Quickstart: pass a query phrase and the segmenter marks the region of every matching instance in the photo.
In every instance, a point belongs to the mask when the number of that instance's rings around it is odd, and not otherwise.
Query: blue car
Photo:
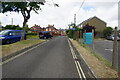
[[[22,30],[4,30],[0,32],[0,40],[2,40],[2,44],[9,44],[15,42],[20,41],[22,34]],[[25,37],[26,39],[26,34]]]

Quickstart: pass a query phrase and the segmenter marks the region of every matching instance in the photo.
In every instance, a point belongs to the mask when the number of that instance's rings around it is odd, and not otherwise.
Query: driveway
[[[94,50],[107,60],[111,62],[112,62],[112,53],[113,53],[113,41],[110,41],[110,40],[94,40]],[[118,53],[120,53],[120,41],[117,42],[119,43],[119,49],[118,49]],[[120,59],[118,59],[118,61],[120,63]],[[120,64],[119,64],[119,67],[120,67]],[[120,55],[117,55],[120,56]],[[119,57],[118,57],[119,58]]]
[[[113,41],[105,40],[94,40],[94,48],[96,49],[93,49],[97,52],[103,57],[109,61],[112,62],[112,57],[113,45]]]

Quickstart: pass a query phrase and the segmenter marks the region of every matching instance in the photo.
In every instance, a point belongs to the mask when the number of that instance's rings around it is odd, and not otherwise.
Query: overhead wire
[[[83,5],[85,1],[86,0],[83,0],[83,1],[79,9],[76,13],[77,14],[79,12]]]

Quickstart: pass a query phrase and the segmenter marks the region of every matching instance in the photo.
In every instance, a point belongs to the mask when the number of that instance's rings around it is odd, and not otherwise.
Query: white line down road
[[[69,40],[68,41],[72,55],[74,60],[75,60],[75,64],[79,75],[80,79],[83,80],[84,77],[84,80],[86,80],[86,76],[85,75],[79,62],[80,61],[76,61],[77,59],[77,57],[75,53]]]

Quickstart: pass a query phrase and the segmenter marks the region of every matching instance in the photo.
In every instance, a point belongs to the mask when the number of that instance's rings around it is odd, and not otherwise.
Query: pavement
[[[37,47],[26,52],[22,55],[2,65],[2,77],[5,78],[79,78],[79,75],[71,53],[67,38],[65,37],[54,37],[56,38],[52,39],[48,42],[44,44],[40,45]]]

